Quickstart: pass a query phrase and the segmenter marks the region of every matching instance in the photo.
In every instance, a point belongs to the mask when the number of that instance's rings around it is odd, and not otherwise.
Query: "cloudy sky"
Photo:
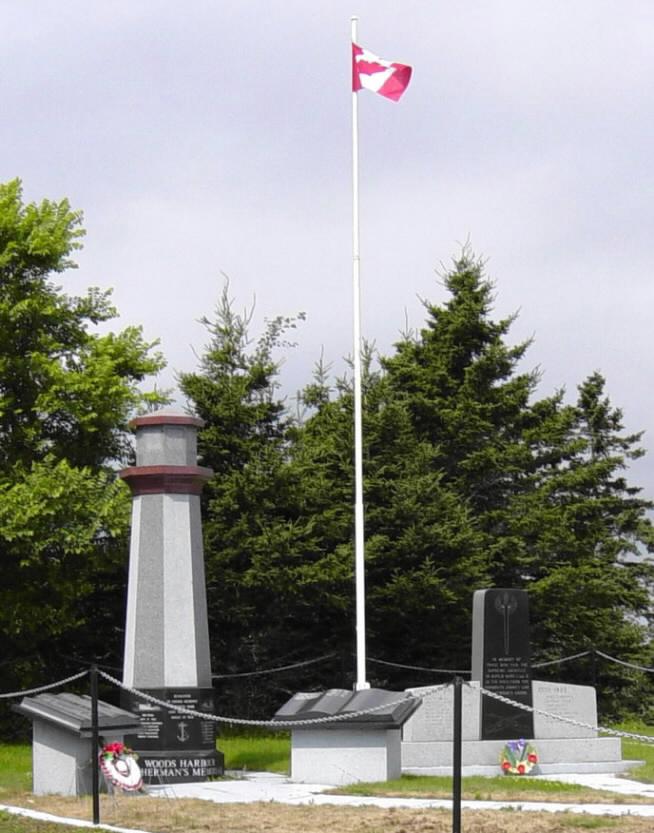
[[[434,270],[448,264],[465,241],[488,261],[488,272],[496,284],[496,315],[520,311],[512,332],[514,341],[534,336],[528,367],[541,366],[541,394],[563,386],[573,398],[576,385],[597,368],[605,374],[611,400],[624,410],[627,427],[645,431],[645,445],[652,451],[651,319],[654,316],[654,4],[650,0],[0,0],[0,179],[22,178],[26,200],[66,197],[84,212],[87,235],[78,270],[60,279],[67,292],[111,286],[121,315],[116,325],[142,324],[147,338],[159,338],[170,367],[158,384],[172,386],[175,371],[193,369],[207,338],[197,319],[212,313],[226,274],[239,309],[256,300],[253,334],[259,331],[264,317],[305,312],[307,320],[296,333],[297,345],[281,374],[289,394],[306,382],[322,350],[342,370],[342,357],[351,351],[350,15],[359,15],[359,42],[380,56],[413,64],[414,77],[405,98],[396,104],[364,91],[360,94],[363,334],[388,351],[407,321],[415,327],[423,322],[420,297],[442,302],[446,297]],[[654,498],[654,453],[631,472]]]

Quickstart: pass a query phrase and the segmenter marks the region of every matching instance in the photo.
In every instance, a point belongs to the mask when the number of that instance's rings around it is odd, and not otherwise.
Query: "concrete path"
[[[333,795],[324,794],[332,787],[315,784],[299,784],[291,782],[286,776],[272,773],[254,773],[232,772],[233,779],[199,784],[184,784],[148,787],[148,793],[154,796],[174,798],[196,798],[218,802],[277,802],[295,805],[301,804],[355,806],[373,805],[388,808],[394,807],[450,809],[452,801],[441,799],[392,798]],[[533,776],[538,778],[579,783],[591,788],[609,790],[621,795],[643,795],[652,799],[652,804],[561,804],[546,802],[512,801],[463,801],[462,806],[467,809],[497,809],[509,807],[525,811],[580,812],[597,815],[622,815],[629,814],[654,818],[654,786],[624,779],[613,775],[586,774],[577,775]]]

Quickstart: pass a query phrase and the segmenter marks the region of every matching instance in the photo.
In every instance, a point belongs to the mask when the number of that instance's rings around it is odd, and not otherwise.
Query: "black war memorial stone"
[[[474,592],[473,603],[472,680],[480,681],[482,688],[528,706],[532,706],[532,693],[530,663],[529,618],[528,595],[526,591],[511,589],[487,589]],[[491,740],[533,738],[533,714],[484,694],[481,698],[481,740]]]

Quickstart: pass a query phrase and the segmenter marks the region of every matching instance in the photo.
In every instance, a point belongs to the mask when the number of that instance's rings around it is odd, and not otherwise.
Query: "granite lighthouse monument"
[[[194,711],[210,713],[214,710],[199,493],[212,471],[197,465],[197,431],[203,421],[187,415],[159,412],[137,418],[131,423],[136,432],[136,465],[119,472],[132,491],[133,500],[123,680],[125,686]],[[215,746],[215,725],[212,721],[175,712],[125,691],[124,705],[140,717],[140,729],[126,740],[139,754],[144,780],[151,783],[203,780],[210,776],[222,774],[222,759]]]

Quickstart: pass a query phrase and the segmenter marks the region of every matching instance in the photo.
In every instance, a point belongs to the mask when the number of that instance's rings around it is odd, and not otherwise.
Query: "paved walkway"
[[[391,798],[336,795],[324,794],[332,787],[321,785],[292,783],[286,776],[272,773],[239,773],[231,773],[234,779],[196,784],[182,784],[148,788],[149,793],[156,796],[175,798],[196,798],[218,802],[278,802],[295,805],[301,804],[355,806],[373,805],[387,808],[396,807],[419,808],[451,808],[451,800],[441,799]],[[579,783],[591,788],[609,790],[622,795],[642,795],[652,799],[652,804],[561,804],[546,802],[512,801],[463,801],[462,806],[467,809],[496,809],[510,807],[523,810],[557,812],[566,811],[602,815],[619,815],[630,814],[654,818],[654,785],[644,784],[612,775],[587,774],[579,775],[534,776],[538,778]]]

